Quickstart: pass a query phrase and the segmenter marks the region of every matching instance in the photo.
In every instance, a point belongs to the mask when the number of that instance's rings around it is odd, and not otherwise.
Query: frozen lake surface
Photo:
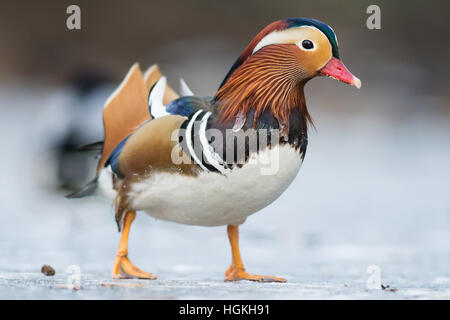
[[[241,252],[248,272],[285,277],[289,280],[286,284],[238,282],[225,284],[222,277],[230,262],[230,251],[225,227],[209,228],[184,226],[155,220],[144,214],[139,214],[132,227],[129,246],[129,257],[140,268],[160,275],[156,281],[132,280],[112,281],[110,272],[119,240],[111,205],[94,198],[70,201],[46,186],[45,179],[52,175],[52,157],[39,133],[52,130],[41,125],[39,107],[49,99],[46,93],[13,91],[1,93],[0,135],[4,137],[0,162],[2,168],[0,242],[0,299],[321,299],[450,299],[450,124],[448,117],[416,115],[393,119],[385,115],[363,113],[346,117],[324,112],[317,107],[312,111],[318,131],[310,131],[310,143],[302,169],[288,190],[273,204],[249,218],[241,228]],[[379,268],[381,283],[397,291],[367,289],[368,267],[374,265]],[[65,287],[71,274],[66,272],[70,265],[79,266],[81,290],[72,290]],[[49,264],[57,270],[55,277],[47,277],[40,273],[42,264]],[[319,106],[327,100],[324,96],[309,103]],[[59,121],[56,116],[50,123]]]

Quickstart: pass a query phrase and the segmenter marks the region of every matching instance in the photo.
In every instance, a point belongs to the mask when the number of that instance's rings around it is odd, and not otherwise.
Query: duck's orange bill
[[[359,89],[361,86],[361,81],[351,73],[339,59],[333,57],[325,66],[325,67],[321,69],[320,73],[338,80],[356,87]]]

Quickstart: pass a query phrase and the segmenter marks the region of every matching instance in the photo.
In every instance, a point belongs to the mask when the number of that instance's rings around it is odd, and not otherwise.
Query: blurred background
[[[190,1],[18,1],[0,2],[0,133],[2,137],[0,201],[0,298],[62,297],[63,293],[45,290],[38,280],[41,264],[52,264],[63,282],[66,267],[73,264],[80,265],[84,279],[91,279],[92,290],[79,293],[79,297],[197,298],[210,297],[294,298],[379,297],[376,293],[365,291],[367,265],[379,265],[382,281],[401,288],[394,297],[450,297],[450,129],[449,4],[441,1],[255,1],[194,0]],[[316,18],[329,24],[336,31],[342,58],[348,69],[363,81],[361,90],[324,78],[312,80],[306,87],[306,99],[318,130],[311,130],[307,155],[299,175],[278,201],[248,219],[241,229],[243,260],[250,272],[287,276],[293,286],[280,290],[271,288],[255,292],[253,287],[220,287],[211,292],[211,283],[219,285],[230,258],[225,228],[207,228],[182,226],[139,215],[131,233],[130,252],[133,262],[143,269],[161,274],[161,280],[178,279],[184,286],[157,283],[153,289],[136,292],[99,291],[94,281],[108,278],[119,239],[111,205],[94,198],[68,201],[64,195],[94,177],[95,154],[76,153],[77,146],[103,139],[101,115],[103,104],[135,61],[144,69],[157,62],[174,88],[178,90],[178,78],[183,77],[197,95],[212,95],[235,60],[248,43],[264,26],[278,19],[301,16]],[[66,9],[71,3],[81,7],[81,30],[68,30]],[[366,9],[371,3],[381,7],[381,30],[368,30]],[[203,282],[191,287],[182,281]]]

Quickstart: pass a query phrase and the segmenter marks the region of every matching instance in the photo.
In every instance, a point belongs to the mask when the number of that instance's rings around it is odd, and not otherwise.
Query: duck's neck
[[[258,123],[263,116],[266,118],[272,116],[278,122],[278,126],[284,135],[290,135],[291,115],[297,118],[302,118],[305,122],[312,121],[306,106],[304,94],[304,85],[308,79],[305,79],[301,68],[298,64],[298,59],[294,45],[273,45],[262,49],[245,61],[240,67],[236,69],[217,92],[214,99],[218,102],[222,121],[227,122],[246,117],[247,121],[251,118],[253,127],[258,127]]]

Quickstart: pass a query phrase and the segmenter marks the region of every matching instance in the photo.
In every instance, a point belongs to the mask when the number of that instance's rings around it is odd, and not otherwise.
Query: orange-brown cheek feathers
[[[306,50],[299,48],[301,57],[301,61],[302,67],[314,76],[329,62],[332,57],[332,49],[331,45],[329,41],[324,34],[315,28],[311,28],[305,27],[302,31],[303,38],[307,39],[312,41],[314,45],[314,50]],[[301,41],[297,46],[303,47]]]
[[[259,117],[267,108],[288,131],[290,113],[295,108],[300,108],[310,121],[303,95],[303,83],[317,74],[305,69],[300,65],[303,53],[295,44],[284,44],[282,45],[273,45],[262,48],[254,55],[248,58],[245,63],[235,70],[215,95],[215,99],[219,102],[222,121],[228,121],[236,117],[240,114],[247,115],[251,109],[255,109],[254,124],[258,121]]]

